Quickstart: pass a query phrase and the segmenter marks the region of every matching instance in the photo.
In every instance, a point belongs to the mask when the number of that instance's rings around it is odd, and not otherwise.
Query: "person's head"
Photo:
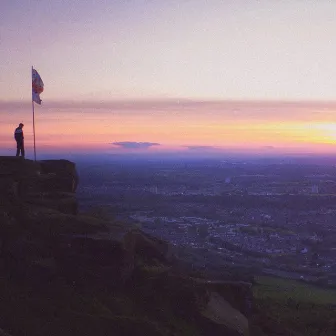
[[[22,124],[21,122],[19,125],[19,128],[23,128],[24,126],[23,122]]]

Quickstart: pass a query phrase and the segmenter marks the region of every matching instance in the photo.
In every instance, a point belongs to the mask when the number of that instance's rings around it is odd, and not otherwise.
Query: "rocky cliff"
[[[248,316],[252,295],[250,283],[226,281],[211,281],[195,278],[181,271],[181,267],[176,267],[176,261],[169,244],[146,234],[130,224],[96,218],[85,214],[78,213],[75,193],[78,182],[75,164],[65,160],[32,161],[11,157],[0,157],[0,334],[9,335],[217,335],[249,335]]]

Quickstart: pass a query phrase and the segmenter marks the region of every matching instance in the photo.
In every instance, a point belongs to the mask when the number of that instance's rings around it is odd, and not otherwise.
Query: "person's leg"
[[[21,154],[24,159],[25,156],[24,141],[23,142],[22,140],[21,147]]]
[[[17,143],[17,147],[16,156],[19,156],[20,152],[20,144],[18,140]]]

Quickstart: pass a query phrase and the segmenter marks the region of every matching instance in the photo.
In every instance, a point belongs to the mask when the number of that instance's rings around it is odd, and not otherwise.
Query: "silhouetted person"
[[[24,124],[20,123],[18,127],[16,128],[14,133],[14,137],[17,143],[17,150],[16,155],[17,157],[20,156],[20,152],[23,159],[25,155],[24,144],[24,137],[23,130]]]

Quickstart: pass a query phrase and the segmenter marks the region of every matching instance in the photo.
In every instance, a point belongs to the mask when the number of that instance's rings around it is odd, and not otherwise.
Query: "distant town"
[[[82,164],[78,165],[81,181],[79,192],[80,203],[85,210],[94,207],[92,199],[105,209],[106,213],[136,224],[146,231],[170,242],[176,249],[178,255],[200,269],[223,271],[228,267],[244,268],[248,267],[253,274],[269,274],[318,284],[322,286],[336,286],[336,166],[331,164],[303,163],[227,161],[223,160],[196,160],[187,162],[170,161],[115,162],[102,165]]]

